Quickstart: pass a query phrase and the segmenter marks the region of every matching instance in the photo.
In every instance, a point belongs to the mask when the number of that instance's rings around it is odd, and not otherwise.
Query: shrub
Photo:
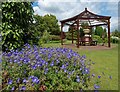
[[[68,40],[72,40],[72,33],[68,32],[66,34],[66,39]],[[76,32],[74,32],[73,37],[74,40],[77,39],[77,35]]]
[[[50,35],[46,30],[43,34],[43,35],[39,41],[39,43],[48,43],[50,40]]]
[[[59,41],[60,40],[60,36],[56,35],[50,35],[50,40],[53,41]]]
[[[111,38],[111,42],[114,43],[119,43],[119,39],[115,38]]]
[[[22,46],[27,42],[27,44],[29,39],[30,41],[31,35],[32,37],[31,33],[33,34],[35,34],[30,31],[32,30],[29,30],[30,25],[32,24],[33,18],[33,12],[34,14],[32,6],[30,2],[4,2],[1,4],[1,8],[0,11],[2,16],[1,18],[2,20],[0,28],[2,37],[2,51],[6,51],[6,49],[9,50],[20,48]],[[2,12],[1,10],[2,8]]]
[[[102,43],[103,41],[101,37],[97,35],[93,35],[92,39],[98,41],[98,43]]]
[[[3,87],[2,85],[3,90],[47,90],[69,90],[67,89],[76,90],[84,90],[88,88],[88,84],[90,79],[90,69],[86,62],[86,57],[85,55],[81,56],[77,53],[70,49],[62,48],[40,48],[36,46],[31,47],[29,44],[26,44],[24,48],[20,51],[16,50],[13,50],[7,53],[5,52],[4,51],[2,60],[3,72],[2,76]]]
[[[66,35],[66,39],[68,40],[72,40],[72,34],[69,32],[67,32]]]
[[[104,39],[105,43],[108,43],[108,38],[106,38]]]

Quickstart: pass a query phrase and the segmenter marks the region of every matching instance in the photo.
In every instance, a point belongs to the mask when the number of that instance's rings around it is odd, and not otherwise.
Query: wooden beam
[[[63,25],[65,24],[61,23],[61,45],[63,45]]]
[[[72,24],[70,25],[72,26],[78,21],[76,21]]]
[[[91,25],[90,27],[98,26],[107,25],[109,24],[97,24],[95,25]]]
[[[79,31],[79,19],[77,19],[77,32],[78,30],[77,39],[77,48],[79,48],[79,40],[80,36]]]
[[[104,16],[95,14],[87,10],[87,8],[85,8],[85,10],[79,14],[70,18],[63,20],[59,21],[62,22],[67,22],[72,21],[78,19],[85,19],[83,20],[91,19],[95,19],[102,20],[100,19],[104,20],[102,19],[107,20],[111,18],[110,16]],[[83,18],[83,16],[85,13],[88,13],[92,15],[90,16],[87,15],[87,18]]]
[[[109,18],[110,17],[105,17],[101,18],[103,17],[95,18],[94,17],[92,18],[93,17],[89,18],[91,17],[87,18],[79,17],[80,20],[91,20],[89,19],[94,20],[99,20],[103,19],[108,20]]]
[[[110,42],[110,19],[108,19],[108,47],[111,47]]]
[[[72,45],[73,43],[73,28],[72,30]]]

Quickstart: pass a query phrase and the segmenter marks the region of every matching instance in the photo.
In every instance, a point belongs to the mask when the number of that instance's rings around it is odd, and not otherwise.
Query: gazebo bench
[[[92,45],[96,46],[97,45],[97,41],[80,41],[80,45],[85,45],[83,46],[88,45]]]
[[[95,45],[97,45],[97,41],[93,40],[91,43],[91,45],[97,46]]]

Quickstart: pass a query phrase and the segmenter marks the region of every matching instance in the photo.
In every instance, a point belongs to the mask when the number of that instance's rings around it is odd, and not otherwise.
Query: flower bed
[[[85,55],[81,56],[77,53],[70,49],[62,48],[42,48],[35,46],[32,47],[28,44],[26,44],[24,48],[21,50],[20,51],[16,50],[15,51],[13,50],[9,52],[6,53],[6,52],[3,53],[2,64],[3,69],[2,80],[2,90],[69,90],[84,90],[88,88],[88,84],[90,79],[90,72],[89,67],[90,66],[86,65],[86,57]]]

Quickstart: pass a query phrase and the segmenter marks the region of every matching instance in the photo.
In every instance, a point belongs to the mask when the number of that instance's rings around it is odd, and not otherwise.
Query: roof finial
[[[85,8],[85,11],[87,11],[87,8]]]

